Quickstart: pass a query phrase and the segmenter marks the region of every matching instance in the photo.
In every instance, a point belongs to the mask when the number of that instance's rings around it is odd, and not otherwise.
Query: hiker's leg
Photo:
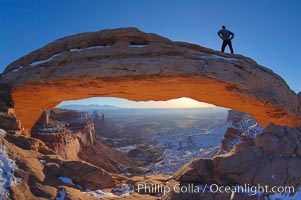
[[[233,53],[234,55],[234,50],[233,49],[231,40],[228,40],[228,45],[230,49],[232,55]]]
[[[223,40],[222,47],[221,46],[221,50],[223,53],[227,44],[226,40]]]

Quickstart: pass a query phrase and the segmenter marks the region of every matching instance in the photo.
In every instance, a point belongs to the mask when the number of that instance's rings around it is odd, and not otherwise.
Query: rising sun
[[[214,105],[205,103],[204,102],[200,102],[190,98],[184,97],[180,98],[174,100],[176,101],[178,105],[177,107],[189,108],[196,107],[214,107]]]

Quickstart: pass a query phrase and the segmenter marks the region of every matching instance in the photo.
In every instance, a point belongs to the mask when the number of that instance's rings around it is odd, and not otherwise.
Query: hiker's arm
[[[223,40],[223,38],[221,34],[221,31],[218,31],[217,33],[219,37]]]
[[[231,32],[231,39],[230,37],[231,41],[234,37],[234,34],[235,33]]]

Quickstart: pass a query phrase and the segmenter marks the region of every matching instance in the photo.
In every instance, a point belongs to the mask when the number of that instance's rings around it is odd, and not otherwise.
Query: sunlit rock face
[[[104,169],[112,173],[122,173],[126,171],[137,172],[137,169],[133,165],[131,160],[124,154],[114,149],[104,145],[96,136],[94,128],[94,124],[93,120],[89,119],[87,112],[79,112],[72,110],[57,109],[53,109],[45,110],[33,127],[31,133],[31,137],[42,141],[49,148],[58,155],[64,159],[71,160],[80,160],[88,162],[96,166]],[[21,140],[19,143],[27,143]],[[34,146],[33,144],[28,146]]]
[[[60,39],[32,52],[9,65],[2,76],[0,81],[10,86],[16,114],[21,120],[26,129],[31,129],[43,109],[53,107],[64,100],[79,99],[91,97],[118,97],[133,100],[165,100],[183,97],[189,97],[196,100],[238,110],[252,115],[263,127],[272,122],[279,125],[294,127],[301,126],[301,119],[300,98],[290,89],[282,78],[268,69],[259,65],[245,56],[224,54],[197,45],[180,42],[174,42],[155,34],[145,33],[133,28],[122,28],[88,33],[82,33]]]
[[[88,118],[87,114],[69,110],[52,109],[50,110],[45,110],[39,119],[33,127],[31,132],[31,136],[39,139],[46,143],[48,146],[64,159],[73,160],[79,160],[78,153],[88,146],[93,146],[96,140],[95,135],[94,127],[94,123],[90,120]]]

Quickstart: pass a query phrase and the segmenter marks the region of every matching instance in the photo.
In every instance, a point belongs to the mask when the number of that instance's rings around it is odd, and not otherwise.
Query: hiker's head
[[[222,29],[225,29],[226,28],[223,24],[222,27]]]

